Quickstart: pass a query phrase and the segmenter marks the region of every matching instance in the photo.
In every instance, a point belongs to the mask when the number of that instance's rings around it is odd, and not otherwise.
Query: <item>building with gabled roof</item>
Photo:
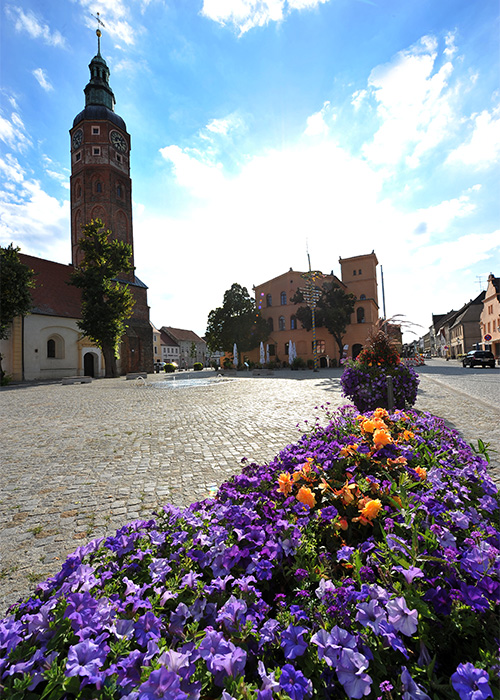
[[[180,369],[192,368],[195,362],[201,362],[204,366],[207,361],[207,347],[205,341],[194,332],[190,330],[162,326],[161,332],[178,346],[179,352],[177,363]]]
[[[497,360],[500,361],[500,279],[491,273],[488,277],[488,285],[484,295],[483,308],[480,317],[480,321],[481,341],[483,349],[491,349]]]

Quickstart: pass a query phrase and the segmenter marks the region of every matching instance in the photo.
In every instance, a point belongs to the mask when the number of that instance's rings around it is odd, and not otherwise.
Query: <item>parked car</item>
[[[495,357],[491,351],[477,350],[473,350],[468,353],[462,360],[463,367],[473,367],[477,365],[484,367],[488,367],[495,368]]]

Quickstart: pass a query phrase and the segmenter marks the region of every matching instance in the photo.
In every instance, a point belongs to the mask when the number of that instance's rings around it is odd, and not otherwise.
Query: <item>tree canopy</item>
[[[19,316],[25,316],[31,312],[32,303],[31,289],[35,286],[33,270],[22,263],[19,257],[19,248],[9,244],[7,248],[0,247],[0,339],[8,339],[12,321]],[[4,375],[1,364],[2,357],[0,353],[0,381]]]
[[[325,327],[334,338],[337,344],[339,352],[339,360],[342,356],[343,350],[343,339],[350,321],[355,306],[356,298],[354,294],[345,291],[334,279],[333,281],[324,283],[321,287],[316,287],[319,293],[315,314],[315,326],[320,327]],[[309,306],[300,306],[296,314],[304,329],[311,330],[312,326],[312,313]],[[304,297],[300,291],[291,299],[296,303],[304,303]]]
[[[240,352],[246,352],[258,346],[260,342],[267,340],[269,333],[269,326],[259,313],[254,300],[250,296],[247,289],[235,283],[224,293],[223,305],[211,311],[208,317],[206,336],[207,345],[213,351],[219,350],[232,351],[235,342]]]
[[[113,232],[104,229],[103,221],[96,219],[86,225],[78,244],[84,255],[83,261],[71,277],[71,284],[81,289],[82,297],[82,313],[78,326],[83,333],[102,350],[105,362],[106,376],[117,376],[116,362],[119,342],[127,327],[125,321],[131,317],[134,301],[128,285],[118,282],[116,277],[133,269],[131,261],[132,247],[128,244],[111,238]]]

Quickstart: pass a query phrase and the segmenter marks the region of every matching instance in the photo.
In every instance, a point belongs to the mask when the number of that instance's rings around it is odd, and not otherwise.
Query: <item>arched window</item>
[[[287,299],[286,292],[282,291],[280,294],[280,304],[282,305],[286,305],[287,303]]]
[[[54,334],[47,339],[47,343],[46,347],[47,351],[47,358],[56,359],[63,359],[65,355],[65,350],[64,341],[62,337],[58,334]]]
[[[274,325],[272,317],[271,319],[270,317],[267,321],[269,328],[269,329],[271,332],[274,331]]]
[[[273,306],[272,305],[272,296],[271,294],[267,294],[266,297],[266,303],[267,307]]]
[[[297,327],[297,321],[296,316],[291,316],[290,323],[290,328],[291,330],[295,330]]]
[[[122,197],[122,189],[121,185],[118,185],[117,188],[117,197],[120,198]]]
[[[356,314],[357,316],[357,323],[364,323],[365,321],[365,311],[363,307],[358,307]]]
[[[280,316],[279,321],[279,330],[282,331],[286,330],[286,326],[285,319],[283,316]]]
[[[102,193],[102,184],[99,180],[96,184],[96,193]]]
[[[361,294],[360,296],[360,300],[366,300],[366,296],[365,294]]]

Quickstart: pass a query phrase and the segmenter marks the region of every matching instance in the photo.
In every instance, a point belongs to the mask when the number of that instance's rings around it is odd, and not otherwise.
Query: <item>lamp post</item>
[[[307,253],[309,266],[309,271],[301,275],[306,281],[306,286],[299,288],[307,304],[311,310],[312,327],[313,337],[313,346],[314,372],[318,372],[318,363],[316,337],[315,314],[315,309],[318,301],[322,294],[322,291],[316,287],[314,283],[325,276],[319,271],[312,271],[311,268],[309,252]]]

